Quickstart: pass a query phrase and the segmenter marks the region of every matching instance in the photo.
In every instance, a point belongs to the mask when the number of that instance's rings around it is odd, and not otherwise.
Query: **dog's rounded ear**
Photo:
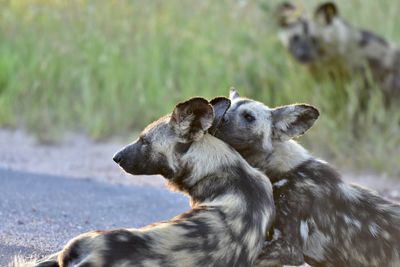
[[[229,98],[231,101],[235,99],[236,98],[240,97],[239,93],[237,91],[234,87],[231,87],[229,93]]]
[[[291,3],[287,2],[283,2],[278,5],[275,10],[275,18],[278,25],[278,26],[283,27],[283,28],[288,26],[292,23],[297,19],[298,11],[296,6]]]
[[[324,24],[328,25],[332,23],[333,19],[339,15],[337,7],[335,3],[331,2],[326,2],[317,7],[314,14],[315,19],[319,22]]]
[[[300,136],[310,129],[319,116],[319,111],[314,107],[310,105],[302,104],[296,104],[292,105],[289,105],[276,108],[272,110],[272,135],[273,139],[281,141],[286,141],[293,138]]]
[[[170,124],[174,130],[177,135],[179,135],[183,142],[191,142],[200,140],[211,126],[214,118],[214,114],[213,109],[209,102],[205,98],[196,97],[188,100],[184,102],[177,104],[173,111],[171,115]]]
[[[218,128],[225,114],[229,108],[231,104],[231,100],[225,97],[216,97],[209,102],[212,106],[214,110],[214,118],[212,126],[209,130],[210,134],[215,134],[215,132]]]

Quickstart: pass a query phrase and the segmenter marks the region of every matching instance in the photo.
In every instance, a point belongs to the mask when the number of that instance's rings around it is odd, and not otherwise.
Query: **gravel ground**
[[[189,209],[188,199],[181,194],[171,192],[166,189],[152,186],[128,185],[120,185],[105,183],[91,179],[74,179],[66,177],[27,173],[0,169],[0,266],[4,266],[14,255],[19,254],[29,257],[39,257],[59,250],[71,238],[79,234],[90,230],[129,227],[140,227],[158,221],[168,219]]]
[[[92,141],[81,135],[69,135],[61,144],[55,145],[47,145],[39,144],[30,136],[20,130],[14,131],[0,129],[0,168],[12,170],[18,170],[35,173],[40,173],[56,175],[64,175],[76,178],[88,177],[105,182],[125,184],[160,186],[164,186],[164,179],[160,177],[150,179],[146,176],[135,176],[134,178],[121,170],[112,160],[112,156],[131,140],[123,142],[119,141],[97,143]]]
[[[59,145],[47,145],[37,144],[34,139],[23,132],[0,129],[0,266],[4,266],[17,253],[28,257],[41,256],[58,250],[71,237],[88,230],[124,227],[139,227],[157,221],[170,218],[188,208],[188,199],[180,194],[170,192],[166,189],[163,178],[159,176],[132,176],[125,173],[112,161],[112,155],[127,143],[119,140],[97,143],[79,135],[72,135]],[[367,174],[353,174],[346,172],[344,178],[349,182],[354,182],[377,191],[388,198],[400,200],[400,181],[383,175]]]

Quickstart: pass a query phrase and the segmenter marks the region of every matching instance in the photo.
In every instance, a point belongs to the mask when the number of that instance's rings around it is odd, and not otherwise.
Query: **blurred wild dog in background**
[[[349,78],[353,79],[355,74],[361,78],[363,87],[368,90],[372,81],[381,88],[385,104],[399,103],[400,95],[400,50],[375,33],[355,27],[350,24],[340,16],[337,6],[331,2],[324,3],[317,7],[313,14],[307,14],[298,6],[286,2],[279,5],[276,12],[277,21],[280,27],[279,35],[282,42],[296,60],[309,68],[311,72],[317,76],[321,73],[327,74],[335,79]],[[361,105],[365,105],[369,93],[360,89]]]

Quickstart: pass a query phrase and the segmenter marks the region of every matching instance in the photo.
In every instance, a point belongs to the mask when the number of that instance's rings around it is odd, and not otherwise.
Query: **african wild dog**
[[[340,17],[336,5],[330,2],[325,3],[317,7],[312,17],[304,13],[300,8],[286,2],[278,6],[277,12],[278,24],[282,27],[279,35],[283,44],[287,47],[294,58],[299,62],[309,67],[314,74],[321,73],[321,70],[326,70],[329,74],[353,77],[353,74],[359,73],[367,88],[370,74],[375,82],[380,85],[384,97],[385,103],[389,104],[394,101],[398,101],[400,97],[400,49],[396,48],[387,42],[381,37],[371,32],[357,28],[349,24]]]
[[[190,197],[192,208],[191,210],[168,221],[158,223],[139,229],[123,229],[108,231],[96,231],[83,234],[71,240],[58,255],[58,262],[54,266],[66,267],[79,266],[104,267],[123,266],[241,266],[245,267],[253,264],[262,249],[266,232],[274,218],[274,208],[271,184],[265,175],[249,165],[234,149],[215,137],[207,133],[214,120],[214,113],[221,117],[231,103],[228,98],[218,98],[212,101],[213,106],[204,98],[193,98],[185,102],[178,104],[172,113],[147,126],[136,141],[122,149],[113,158],[126,172],[136,175],[162,174],[173,188],[185,193]]]
[[[337,172],[327,163],[314,158],[300,145],[291,139],[301,135],[309,129],[320,114],[314,107],[303,104],[289,105],[271,109],[259,102],[250,99],[240,98],[236,91],[232,91],[230,96],[232,103],[216,132],[216,136],[234,147],[250,164],[266,173],[273,184],[274,198],[276,209],[276,219],[274,227],[281,236],[268,243],[259,259],[259,267],[264,262],[273,262],[277,257],[283,264],[287,255],[279,256],[279,252],[287,245],[292,246],[287,251],[301,250],[306,262],[314,266],[367,267],[400,267],[400,205],[392,203],[368,190],[343,182]]]

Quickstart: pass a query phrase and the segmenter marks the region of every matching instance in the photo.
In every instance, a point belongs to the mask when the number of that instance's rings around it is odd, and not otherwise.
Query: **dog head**
[[[231,90],[230,94],[231,106],[223,117],[222,121],[215,133],[216,136],[236,149],[247,160],[254,155],[266,155],[271,154],[278,145],[303,134],[312,126],[319,115],[318,110],[312,106],[304,104],[295,104],[274,108],[270,108],[262,103],[254,100],[240,97],[236,90]]]
[[[113,160],[120,165],[120,167],[130,174],[139,175],[153,175],[158,174],[162,175],[168,179],[172,178],[181,172],[187,162],[182,159],[190,150],[193,145],[202,141],[213,123],[218,124],[219,121],[214,121],[215,118],[213,106],[206,99],[197,97],[181,103],[177,104],[172,113],[165,116],[147,126],[141,133],[138,139],[125,147],[114,155]],[[216,113],[219,119],[229,106],[231,102],[226,97],[213,100],[216,107]]]
[[[349,25],[340,18],[337,6],[331,2],[327,2],[320,5],[314,10],[313,14],[307,14],[298,6],[287,3],[280,4],[277,9],[277,21],[280,28],[279,36],[283,44],[289,51],[292,56],[299,62],[303,64],[312,64],[325,59],[330,59],[338,55],[349,46],[357,42],[357,36],[352,34],[353,30]]]

